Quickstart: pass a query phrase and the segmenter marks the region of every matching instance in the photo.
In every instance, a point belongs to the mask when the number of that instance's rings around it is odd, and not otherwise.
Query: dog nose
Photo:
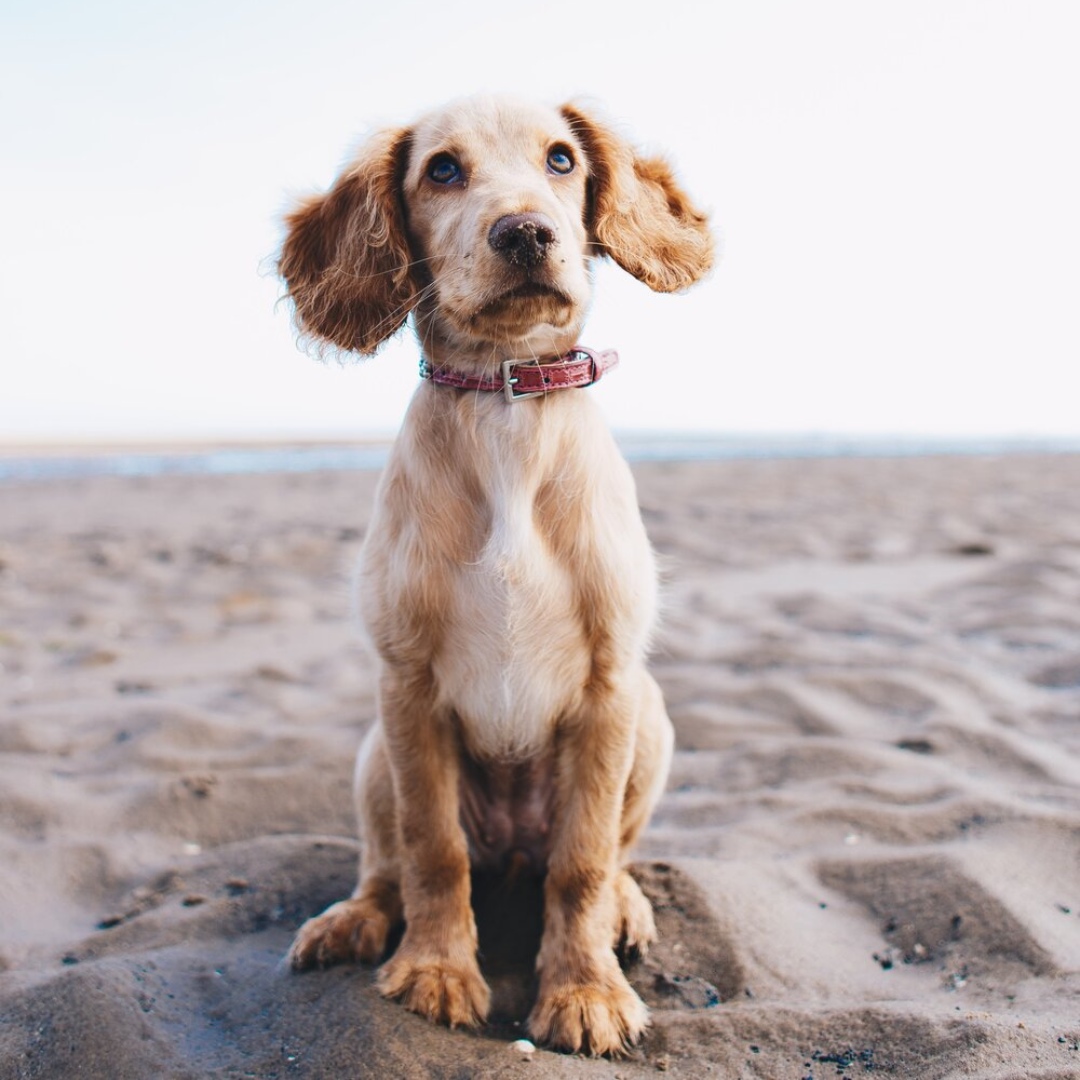
[[[512,265],[529,269],[540,265],[546,258],[550,249],[557,241],[557,231],[554,222],[543,214],[530,212],[504,216],[494,223],[488,234],[489,245],[503,258]]]

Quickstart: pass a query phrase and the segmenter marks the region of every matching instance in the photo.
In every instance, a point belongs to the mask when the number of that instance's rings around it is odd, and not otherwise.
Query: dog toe
[[[529,1019],[529,1030],[534,1038],[553,1048],[574,1052],[584,1051],[594,1056],[618,1056],[629,1050],[640,1038],[648,1022],[648,1012],[644,1004],[626,981],[621,971],[615,973],[600,985],[582,984],[565,984],[541,995]]]
[[[400,999],[409,1010],[451,1027],[477,1027],[486,1019],[490,1006],[490,992],[474,960],[469,963],[455,963],[443,958],[413,958],[400,950],[380,971],[378,981],[380,991],[385,997]]]
[[[376,962],[384,952],[390,928],[390,920],[377,906],[366,900],[351,899],[334,904],[322,914],[307,921],[298,931],[288,954],[289,965],[295,970],[304,970],[316,967],[325,967],[346,961]]]
[[[650,945],[656,940],[657,932],[651,903],[645,896],[636,881],[624,870],[616,877],[616,915],[613,946],[628,956],[645,956]]]

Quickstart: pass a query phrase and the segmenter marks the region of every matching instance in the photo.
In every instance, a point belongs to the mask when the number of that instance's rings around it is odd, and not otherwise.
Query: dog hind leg
[[[288,956],[291,966],[298,970],[354,961],[375,964],[383,957],[390,932],[402,921],[403,913],[400,886],[400,871],[394,791],[381,724],[376,723],[369,731],[357,755],[354,788],[363,847],[358,884],[351,898],[334,904],[322,914],[307,921],[297,933]]]

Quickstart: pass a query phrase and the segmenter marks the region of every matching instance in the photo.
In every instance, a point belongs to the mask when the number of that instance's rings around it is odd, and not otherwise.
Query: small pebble
[[[511,1044],[511,1049],[523,1055],[532,1055],[536,1049],[535,1045],[530,1041],[526,1039],[518,1039]]]

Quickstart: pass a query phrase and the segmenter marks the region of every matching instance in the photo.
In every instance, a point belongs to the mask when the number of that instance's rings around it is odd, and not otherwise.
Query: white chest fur
[[[592,660],[587,625],[595,614],[595,595],[603,593],[603,613],[629,662],[643,657],[655,606],[655,573],[630,474],[586,392],[570,391],[550,400],[505,406],[504,402],[458,398],[442,459],[408,478],[412,506],[380,506],[364,557],[372,563],[363,574],[365,615],[377,646],[415,582],[438,560],[441,568],[440,632],[428,660],[435,682],[438,705],[456,714],[470,752],[484,758],[518,762],[537,755],[560,718],[580,707]],[[421,393],[407,417],[399,460],[416,470],[418,443],[431,448],[430,430],[413,443],[416,424],[437,424],[443,403]],[[459,546],[455,559],[431,548],[453,533],[447,515],[471,516],[471,545]],[[384,503],[396,488],[387,482]]]
[[[458,714],[469,747],[478,755],[516,760],[529,756],[542,746],[559,715],[575,705],[575,697],[588,676],[588,658],[578,614],[575,567],[564,565],[550,548],[536,521],[534,494],[514,478],[519,471],[513,461],[501,461],[491,473],[491,531],[475,563],[459,567],[450,618],[450,628],[434,668],[441,698]]]

